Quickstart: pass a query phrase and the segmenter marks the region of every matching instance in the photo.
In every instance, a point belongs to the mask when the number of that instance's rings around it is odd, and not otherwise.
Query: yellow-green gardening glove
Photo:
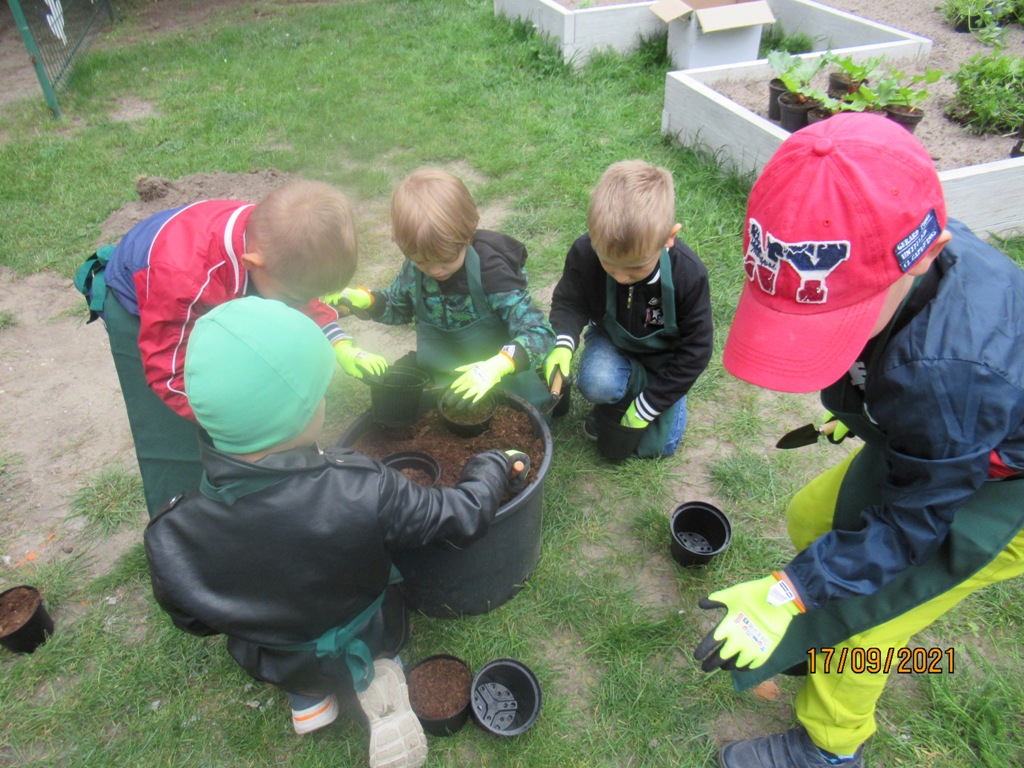
[[[370,291],[362,287],[346,288],[339,292],[328,294],[322,297],[324,302],[336,308],[340,315],[354,314],[364,319],[368,319],[368,311],[373,304],[374,299]]]
[[[463,374],[451,384],[451,390],[474,403],[478,401],[495,386],[499,383],[504,376],[514,371],[515,367],[514,361],[509,355],[502,351],[489,359],[457,368],[456,371]]]
[[[620,421],[620,426],[636,429],[646,428],[650,423],[639,416],[635,401],[632,401]]]
[[[744,668],[754,669],[764,664],[779,645],[793,618],[803,611],[803,605],[787,577],[782,572],[717,591],[698,601],[702,609],[726,608],[726,615],[695,649],[695,658],[702,661],[702,671],[709,672],[721,668],[729,670]]]
[[[849,435],[849,429],[843,422],[838,420],[831,412],[826,412],[822,425],[819,429],[820,433],[825,436],[828,441],[834,444],[839,444]]]
[[[351,339],[346,339],[334,344],[335,355],[339,364],[347,374],[361,380],[365,372],[379,376],[387,370],[388,364],[384,357],[366,351],[356,347]]]
[[[570,368],[573,352],[568,347],[554,347],[545,360],[544,367],[544,373],[545,381],[550,385],[556,366],[560,371],[563,379],[569,378]]]

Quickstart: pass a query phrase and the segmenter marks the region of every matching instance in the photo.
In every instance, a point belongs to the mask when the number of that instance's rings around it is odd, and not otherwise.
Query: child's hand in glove
[[[509,468],[509,490],[515,493],[521,492],[526,485],[530,469],[530,460],[529,456],[521,451],[511,449],[504,452],[508,456],[510,461]]]
[[[764,664],[779,645],[792,619],[803,610],[801,601],[783,572],[714,592],[698,602],[702,609],[726,608],[726,615],[695,649],[694,656],[702,662],[702,671],[709,672],[718,669],[756,668]]]
[[[364,373],[368,373],[379,376],[387,370],[388,365],[386,359],[380,356],[361,349],[355,346],[351,340],[343,340],[334,345],[335,356],[339,364],[346,373],[354,378],[361,379]]]

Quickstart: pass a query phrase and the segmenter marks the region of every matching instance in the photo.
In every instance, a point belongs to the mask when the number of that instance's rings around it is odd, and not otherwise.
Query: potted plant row
[[[769,118],[778,119],[784,129],[791,131],[840,111],[877,111],[899,122],[912,132],[924,115],[922,105],[929,95],[926,86],[938,81],[945,73],[928,68],[924,73],[910,75],[893,67],[883,67],[881,58],[877,57],[858,62],[849,57],[840,57],[829,52],[815,59],[804,59],[778,50],[768,54],[768,61],[777,75],[769,84]],[[812,82],[825,67],[830,67],[827,90],[823,90]]]

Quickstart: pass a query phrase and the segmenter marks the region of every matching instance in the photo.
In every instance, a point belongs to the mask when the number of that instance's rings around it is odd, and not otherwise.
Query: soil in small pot
[[[416,484],[427,487],[434,487],[433,477],[427,472],[421,469],[409,468],[404,468],[399,471],[406,477]]]
[[[410,672],[408,683],[411,706],[417,715],[426,719],[439,720],[454,716],[464,709],[469,702],[472,673],[466,665],[454,659],[446,658],[437,658],[418,665]]]
[[[419,451],[431,455],[440,464],[441,472],[437,487],[453,487],[457,484],[463,467],[473,456],[490,449],[517,449],[526,453],[531,459],[529,482],[535,480],[544,458],[544,439],[533,434],[533,425],[527,413],[504,405],[499,405],[489,428],[480,435],[470,438],[464,438],[454,435],[445,427],[438,411],[431,410],[412,426],[396,429],[381,429],[373,425],[352,444],[353,449],[378,460],[400,451]]]
[[[913,133],[925,115],[924,111],[918,108],[908,106],[890,105],[885,108],[884,113],[888,118],[897,122],[909,131]]]
[[[863,82],[852,79],[849,75],[844,72],[830,72],[828,75],[828,85],[827,94],[832,98],[841,100],[844,96],[855,93]]]
[[[34,614],[41,600],[41,596],[37,592],[24,588],[14,588],[0,602],[0,637],[6,637],[21,628]]]
[[[449,420],[457,424],[468,425],[478,424],[486,420],[491,413],[493,405],[492,401],[486,397],[474,404],[467,401],[465,405],[453,406],[446,403],[444,413]]]
[[[817,107],[808,111],[807,116],[808,125],[826,119],[834,114],[832,111],[822,107]]]

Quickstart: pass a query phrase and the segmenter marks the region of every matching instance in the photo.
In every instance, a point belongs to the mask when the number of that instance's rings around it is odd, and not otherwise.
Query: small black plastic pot
[[[429,374],[416,368],[400,366],[390,366],[380,377],[365,377],[370,386],[371,406],[371,413],[374,422],[383,427],[394,428],[408,426],[416,422],[420,416],[423,393],[429,380]]]
[[[540,713],[542,698],[540,685],[534,673],[522,662],[507,657],[488,662],[473,678],[471,699],[473,716],[478,726],[489,733],[499,736],[514,736],[523,733],[533,725]]]
[[[625,409],[603,405],[599,405],[594,408],[597,436],[597,447],[600,454],[607,459],[614,462],[621,462],[633,455],[640,441],[645,433],[645,429],[622,426],[621,421]]]
[[[727,548],[731,540],[731,525],[725,514],[715,506],[700,500],[681,504],[675,508],[670,519],[671,553],[676,562],[685,567],[704,565]]]
[[[780,119],[780,109],[778,101],[780,95],[787,92],[787,88],[781,79],[777,78],[772,78],[768,83],[769,96],[768,99],[768,115],[769,119],[777,121]]]
[[[14,653],[33,653],[54,631],[54,623],[46,609],[40,592],[34,586],[21,585],[9,589],[0,594],[0,644]],[[30,602],[31,613],[26,613],[19,618],[12,615],[15,606],[19,606],[26,600]],[[17,612],[22,614],[22,608]]]
[[[811,109],[820,106],[821,102],[814,99],[799,100],[799,94],[788,92],[779,96],[780,116],[780,127],[791,132],[795,132],[808,124],[808,113]]]
[[[407,469],[423,472],[429,478],[429,482],[421,483],[426,487],[433,487],[437,485],[441,475],[441,470],[438,462],[428,454],[416,451],[407,451],[392,454],[382,459],[382,464],[399,471]]]
[[[412,707],[425,731],[431,735],[444,737],[452,735],[462,728],[469,718],[472,681],[472,670],[462,659],[448,654],[438,654],[425,658],[410,668],[406,676]],[[450,686],[458,686],[458,701],[462,705],[452,704],[453,711],[441,717],[431,717],[420,713],[424,702],[430,702],[433,696],[442,693],[433,689],[444,685],[449,688],[442,692],[450,696],[454,693]],[[458,675],[465,678],[465,684],[449,679],[438,682],[436,678],[426,677],[426,671],[431,665],[456,665]],[[455,671],[453,667],[449,666],[449,670]]]
[[[442,421],[447,430],[460,437],[469,438],[479,435],[488,429],[497,410],[497,400],[492,393],[485,394],[477,403],[471,403],[463,399],[460,394],[449,391],[438,400],[438,411]]]

